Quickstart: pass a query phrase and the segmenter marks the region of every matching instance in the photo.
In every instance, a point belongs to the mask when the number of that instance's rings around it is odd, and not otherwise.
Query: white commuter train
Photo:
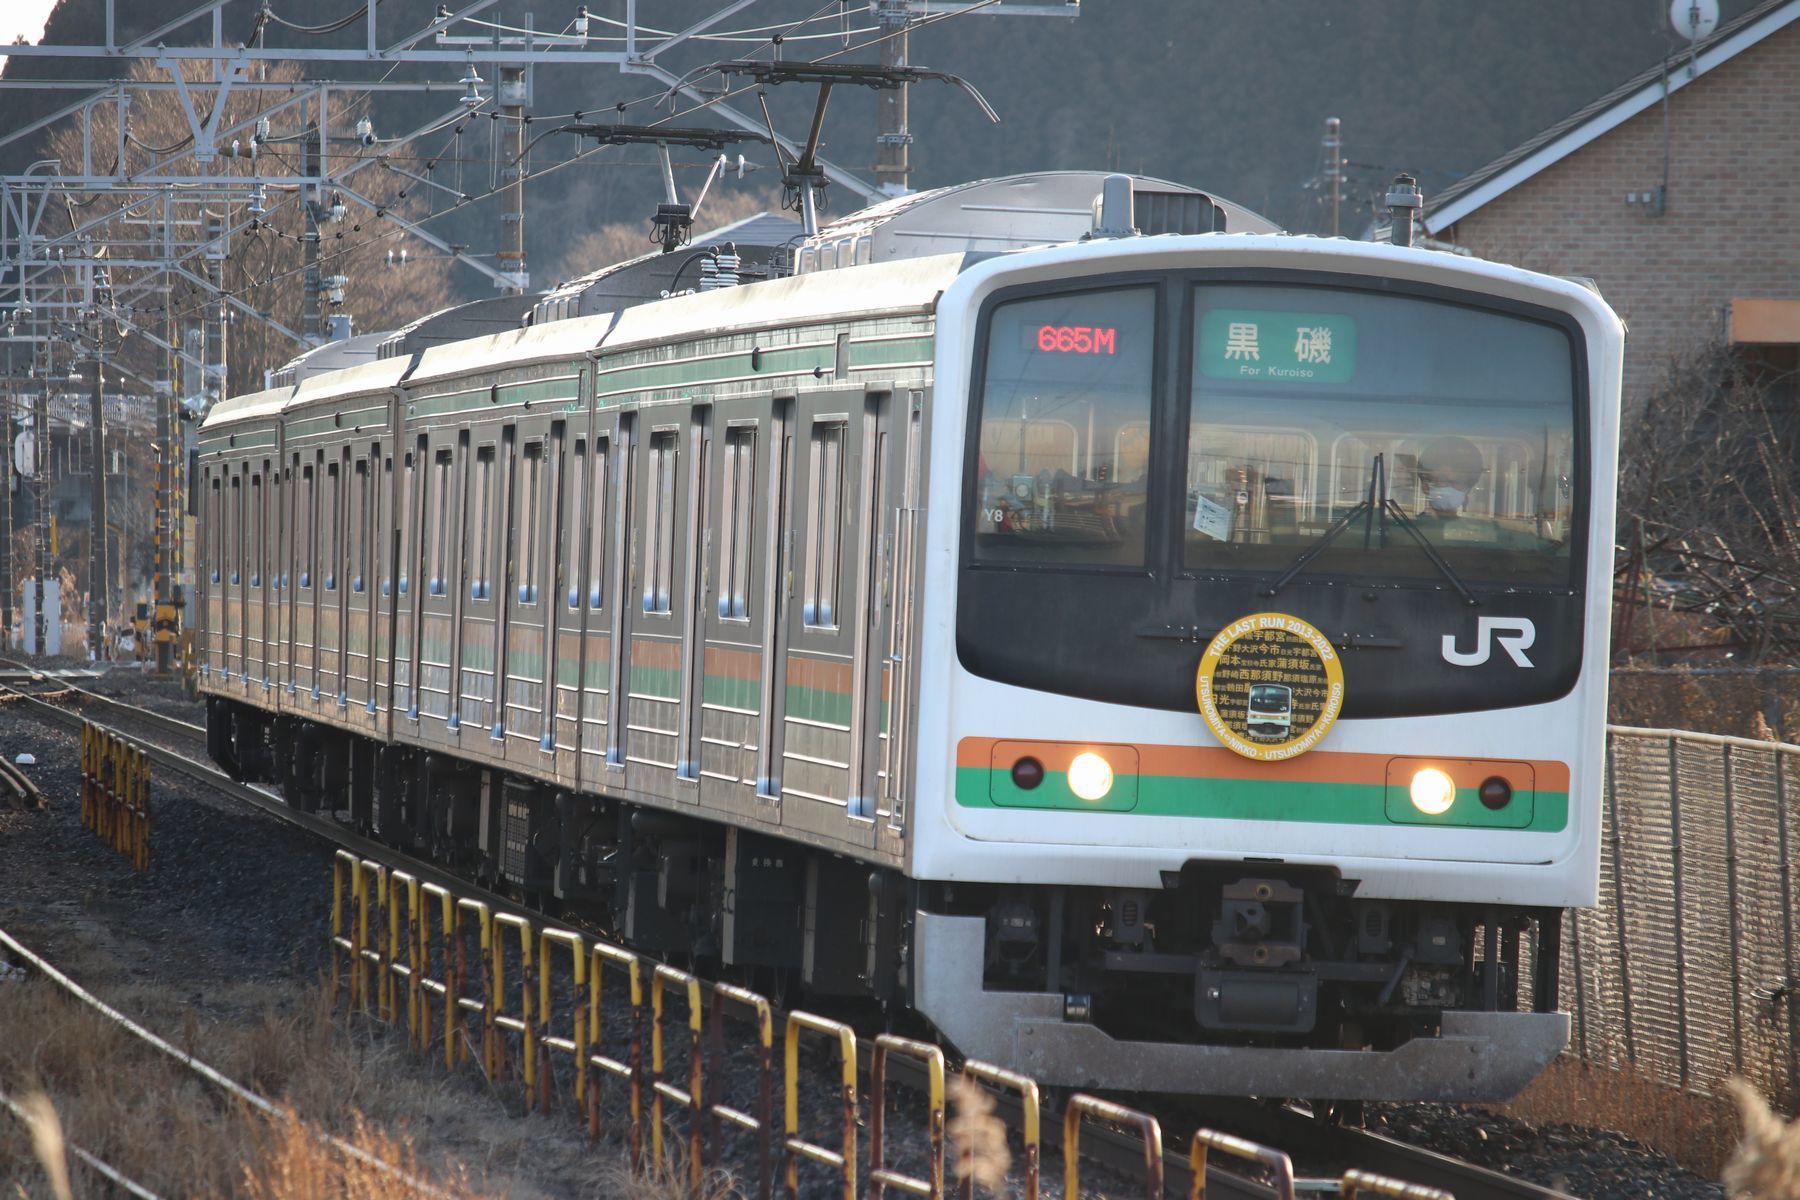
[[[1563,911],[1595,902],[1622,326],[1591,289],[1564,280],[1427,249],[1280,235],[1254,215],[1187,188],[1115,177],[1104,214],[1100,174],[1064,173],[984,182],[903,199],[838,222],[806,242],[795,274],[398,354],[220,404],[201,430],[203,667],[213,755],[241,775],[279,781],[293,804],[336,811],[378,836],[611,923],[626,939],[765,986],[872,997],[922,1015],[960,1050],[1058,1084],[1137,1090],[1346,1098],[1500,1098],[1517,1092],[1567,1041],[1556,972]],[[1117,213],[1128,189],[1138,205],[1140,236]]]

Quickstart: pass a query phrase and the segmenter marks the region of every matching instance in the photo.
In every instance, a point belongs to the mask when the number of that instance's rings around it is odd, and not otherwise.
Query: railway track
[[[76,729],[86,721],[138,742],[154,763],[361,857],[399,865],[421,880],[482,901],[490,910],[537,922],[544,915],[516,900],[351,830],[328,816],[294,810],[274,791],[235,780],[204,761],[205,728],[38,673],[21,672],[0,680],[0,691],[47,719]],[[1324,1126],[1298,1109],[1247,1106],[1230,1118],[1235,1136],[1263,1146],[1294,1146],[1302,1162],[1347,1164],[1376,1176],[1405,1181],[1416,1190],[1402,1194],[1424,1200],[1446,1194],[1461,1200],[1569,1200],[1562,1193],[1385,1136],[1342,1126]],[[1265,1162],[1258,1178],[1216,1165],[1233,1159],[1216,1148],[1206,1157],[1205,1191],[1195,1192],[1191,1144],[1164,1150],[1159,1121],[1152,1137],[1110,1117],[1103,1104],[1080,1129],[1081,1162],[1126,1181],[1141,1180],[1137,1194],[1201,1195],[1222,1200],[1263,1200],[1291,1195],[1341,1194],[1341,1168],[1330,1178],[1294,1178],[1290,1162],[1285,1185],[1280,1167]],[[1056,1162],[1066,1151],[1064,1140],[1067,1097],[1047,1097],[1039,1118],[1044,1158]],[[895,1055],[888,1060],[888,1079],[897,1086],[924,1092],[929,1082],[923,1065]],[[1025,1122],[1025,1106],[1013,1095],[996,1096],[996,1112],[1017,1139]],[[13,685],[28,682],[56,683],[55,692],[37,695]],[[868,1075],[870,1043],[859,1039],[862,1074]],[[1185,1127],[1193,1122],[1175,1108],[1167,1118]],[[157,742],[142,737],[142,730],[154,730]],[[960,1194],[952,1184],[945,1195]],[[1357,1194],[1387,1194],[1364,1189]]]

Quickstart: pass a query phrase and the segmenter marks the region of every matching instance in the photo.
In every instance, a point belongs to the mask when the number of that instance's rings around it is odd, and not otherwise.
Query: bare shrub
[[[946,1127],[952,1151],[952,1170],[954,1178],[960,1181],[972,1178],[981,1187],[997,1195],[1004,1194],[1005,1182],[1012,1163],[1005,1124],[994,1112],[995,1102],[987,1090],[959,1074],[949,1082],[948,1092],[954,1112]]]
[[[1618,592],[1619,626],[1614,648],[1621,653],[1683,651],[1700,646],[1733,648],[1739,661],[1751,664],[1800,654],[1800,495],[1796,485],[1795,448],[1800,445],[1800,413],[1776,395],[1778,382],[1756,372],[1720,342],[1671,360],[1660,385],[1624,433],[1619,476],[1618,541],[1623,551]]]
[[[1753,1086],[1741,1079],[1732,1079],[1727,1085],[1738,1104],[1743,1127],[1742,1137],[1724,1168],[1722,1178],[1729,1196],[1736,1200],[1792,1200],[1800,1195],[1800,1121],[1789,1122],[1776,1115]]]

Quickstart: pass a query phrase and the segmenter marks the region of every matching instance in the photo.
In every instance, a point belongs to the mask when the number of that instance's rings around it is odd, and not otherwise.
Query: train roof
[[[289,386],[283,386],[220,400],[213,406],[201,425],[203,430],[220,424],[279,415],[295,389]]]
[[[614,318],[603,314],[519,328],[430,347],[418,356],[418,365],[404,380],[408,386],[549,360],[581,357],[598,345]]]
[[[385,358],[364,361],[337,371],[310,376],[297,386],[286,408],[292,409],[351,396],[388,391],[398,384],[411,364],[411,358]]]
[[[953,252],[990,254],[1079,240],[1092,230],[1095,203],[1109,173],[1094,171],[1051,171],[990,178],[897,197],[847,215],[826,225],[804,243],[797,266],[802,273]],[[1277,233],[1280,227],[1248,209],[1199,189],[1154,177],[1132,176],[1135,226],[1144,234]]]

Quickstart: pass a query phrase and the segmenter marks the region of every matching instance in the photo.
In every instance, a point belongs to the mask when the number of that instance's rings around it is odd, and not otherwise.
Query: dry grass
[[[315,1196],[360,1200],[413,1195],[415,1190],[328,1147],[314,1134],[325,1129],[446,1195],[631,1197],[680,1194],[669,1179],[632,1177],[609,1145],[590,1149],[573,1120],[521,1116],[516,1087],[487,1085],[476,1072],[445,1076],[434,1059],[414,1057],[402,1036],[362,1023],[335,1020],[318,989],[239,985],[189,997],[143,987],[119,988],[106,999],[240,1083],[287,1106],[286,1115],[272,1121],[247,1110],[48,983],[0,984],[0,1089],[17,1096],[40,1091],[51,1099],[67,1139],[160,1195],[291,1200]],[[42,1163],[63,1158],[39,1153],[20,1124],[0,1114],[0,1196],[53,1194]],[[69,1163],[76,1195],[95,1194],[100,1183],[80,1162]]]
[[[1519,1098],[1499,1110],[1534,1125],[1566,1124],[1610,1129],[1624,1134],[1668,1156],[1694,1172],[1717,1179],[1738,1137],[1737,1111],[1728,1100],[1671,1089],[1630,1068],[1594,1067],[1567,1055],[1551,1065]]]
[[[1722,1177],[1728,1195],[1735,1200],[1792,1200],[1800,1195],[1800,1121],[1788,1122],[1772,1112],[1759,1093],[1743,1080],[1733,1079],[1728,1086],[1738,1103],[1743,1125],[1743,1136],[1724,1169]]]
[[[949,1081],[948,1092],[953,1114],[945,1125],[949,1140],[951,1177],[958,1182],[971,1178],[982,1188],[995,1195],[1005,1195],[1006,1179],[1012,1163],[1005,1123],[995,1113],[995,1102],[987,1090],[959,1074]]]

